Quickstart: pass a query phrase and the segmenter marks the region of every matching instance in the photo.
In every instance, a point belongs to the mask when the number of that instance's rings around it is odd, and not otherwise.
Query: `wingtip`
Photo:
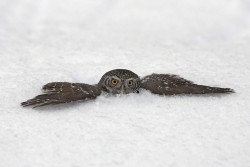
[[[28,105],[28,103],[27,102],[24,102],[20,103],[20,106],[25,107],[29,106]]]
[[[225,88],[225,93],[236,93],[234,89],[229,88]]]

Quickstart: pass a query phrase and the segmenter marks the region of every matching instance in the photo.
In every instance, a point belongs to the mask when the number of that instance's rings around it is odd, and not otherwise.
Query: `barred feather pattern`
[[[57,82],[55,82],[45,84],[42,89],[44,92],[44,94],[39,95],[31,99],[21,103],[23,107],[29,106],[38,107],[52,104],[67,103],[74,101],[84,101],[92,99],[94,99],[101,94],[101,91],[97,86],[80,83]]]
[[[180,77],[178,75],[164,74],[151,74],[141,79],[141,88],[148,90],[155,94],[164,95],[188,94],[200,94],[221,93],[232,93],[235,91],[232,89],[228,88],[224,88],[214,87],[202,85],[194,84],[193,82]]]

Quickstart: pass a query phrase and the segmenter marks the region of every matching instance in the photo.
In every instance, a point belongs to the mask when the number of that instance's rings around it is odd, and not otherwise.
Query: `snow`
[[[58,167],[98,166],[105,167],[119,166],[126,167],[165,167],[169,166],[178,167],[186,166],[221,167],[248,167],[250,163],[250,78],[250,2],[246,0],[208,0],[204,1],[196,0],[189,1],[181,0],[177,1],[173,0],[81,0],[0,0],[0,56],[1,60],[0,73],[0,90],[1,94],[0,109],[0,167],[41,167],[45,166]],[[238,93],[222,96],[185,96],[163,97],[146,92],[115,97],[101,96],[94,101],[82,103],[55,106],[36,109],[19,107],[21,102],[33,97],[41,92],[40,88],[46,83],[56,81],[80,82],[91,84],[96,84],[104,73],[115,68],[124,68],[129,69],[142,76],[154,73],[169,73],[178,75],[199,84],[233,88]]]

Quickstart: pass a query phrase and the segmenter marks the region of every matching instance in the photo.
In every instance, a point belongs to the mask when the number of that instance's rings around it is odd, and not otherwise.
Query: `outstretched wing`
[[[21,103],[22,107],[31,106],[38,107],[52,104],[67,103],[69,102],[82,100],[85,101],[90,99],[94,99],[101,94],[101,90],[98,87],[91,85],[79,83],[58,82],[53,82],[45,85],[43,87],[44,94],[39,95],[35,97],[34,98]]]
[[[208,86],[194,84],[193,82],[180,77],[176,75],[164,74],[151,74],[141,79],[141,88],[151,91],[153,93],[163,95],[187,94],[198,94],[219,93],[231,93],[235,91],[233,89],[227,88],[212,87]]]

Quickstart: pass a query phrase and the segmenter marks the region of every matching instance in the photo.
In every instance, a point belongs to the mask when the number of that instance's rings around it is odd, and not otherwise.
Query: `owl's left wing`
[[[74,101],[81,101],[79,100],[85,101],[90,99],[94,99],[101,94],[101,91],[97,86],[80,83],[57,82],[52,82],[45,85],[43,87],[44,94],[39,95],[35,97],[34,98],[21,103],[22,107],[31,106],[38,107],[53,104],[66,103]]]
[[[151,74],[141,79],[141,88],[151,91],[153,93],[163,95],[187,94],[199,94],[220,93],[233,93],[234,91],[233,89],[227,88],[212,87],[203,85],[194,84],[193,82],[180,77],[178,75],[162,74]]]

